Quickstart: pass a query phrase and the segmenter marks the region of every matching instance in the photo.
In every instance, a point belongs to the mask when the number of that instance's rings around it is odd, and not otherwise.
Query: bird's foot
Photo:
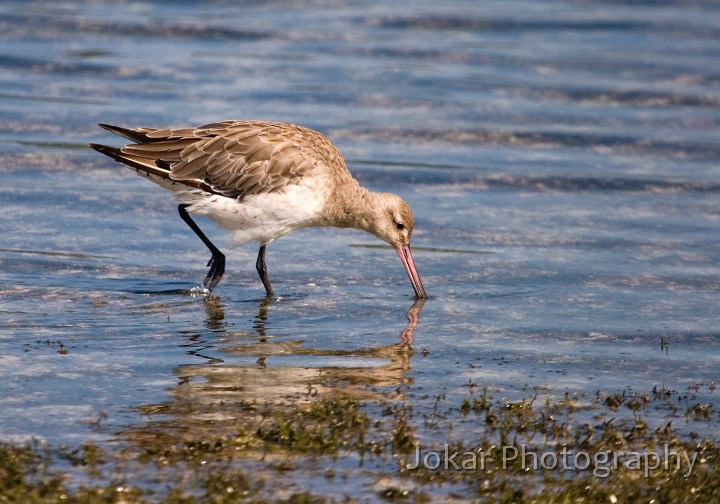
[[[225,255],[218,251],[212,254],[212,256],[207,265],[210,268],[208,273],[203,282],[202,287],[208,293],[210,293],[220,281],[224,273],[225,267]]]

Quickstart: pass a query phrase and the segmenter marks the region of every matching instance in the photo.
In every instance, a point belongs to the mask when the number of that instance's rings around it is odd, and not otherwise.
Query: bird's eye
[[[396,226],[398,230],[403,230],[404,228],[404,224],[400,223],[397,223]]]

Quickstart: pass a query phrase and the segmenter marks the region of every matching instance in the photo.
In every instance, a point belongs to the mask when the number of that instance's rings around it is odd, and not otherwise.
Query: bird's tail
[[[104,145],[91,143],[89,147],[113,159],[134,169],[140,173],[151,175],[164,179],[170,180],[170,170],[157,166],[154,161],[147,158],[143,158],[124,154],[120,148],[113,147]]]
[[[172,190],[182,190],[188,186],[197,189],[211,193],[215,192],[208,184],[199,179],[189,179],[178,181],[171,178],[171,170],[169,165],[161,160],[127,154],[120,148],[91,143],[89,147],[133,169],[137,172],[162,186]],[[145,131],[141,129],[133,130],[107,125],[100,125],[104,128],[136,142],[144,142]]]

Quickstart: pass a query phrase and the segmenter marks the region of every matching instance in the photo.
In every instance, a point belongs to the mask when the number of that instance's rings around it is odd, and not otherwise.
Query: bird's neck
[[[377,206],[376,202],[378,193],[371,192],[363,187],[353,179],[338,187],[329,205],[329,211],[327,212],[328,220],[327,225],[335,227],[352,228],[362,229],[369,232],[373,232],[371,223],[373,222],[372,216],[376,212]]]

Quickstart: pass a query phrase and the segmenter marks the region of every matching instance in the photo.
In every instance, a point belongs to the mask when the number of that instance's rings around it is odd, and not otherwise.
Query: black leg
[[[266,245],[264,244],[260,247],[256,263],[256,268],[263,284],[266,290],[266,294],[268,297],[273,295],[272,287],[268,276],[267,271],[265,260],[265,253]]]
[[[203,288],[211,292],[220,281],[224,273],[225,265],[225,256],[206,236],[192,219],[186,209],[187,205],[181,204],[178,207],[178,211],[184,222],[188,225],[210,250],[212,255],[207,265],[210,267],[209,271],[203,282]]]

